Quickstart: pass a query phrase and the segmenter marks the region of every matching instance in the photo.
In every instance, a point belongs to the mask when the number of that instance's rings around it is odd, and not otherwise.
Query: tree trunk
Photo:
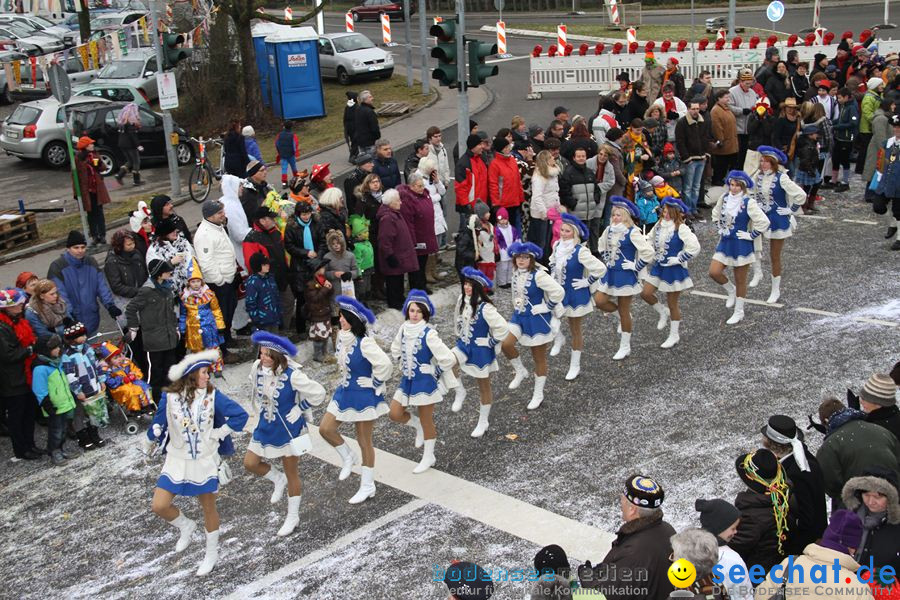
[[[260,122],[262,118],[262,100],[252,35],[250,19],[243,23],[235,19],[235,28],[237,35],[238,47],[240,54],[243,79],[245,119],[249,123]]]

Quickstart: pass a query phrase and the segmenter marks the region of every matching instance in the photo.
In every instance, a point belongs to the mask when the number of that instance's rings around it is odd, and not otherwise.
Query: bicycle
[[[198,203],[204,202],[212,189],[213,180],[220,181],[224,172],[224,151],[220,151],[220,159],[218,168],[214,170],[209,162],[206,147],[209,142],[222,148],[223,142],[221,138],[204,139],[191,137],[191,141],[197,143],[199,150],[196,157],[196,163],[189,179],[189,193],[191,198]]]

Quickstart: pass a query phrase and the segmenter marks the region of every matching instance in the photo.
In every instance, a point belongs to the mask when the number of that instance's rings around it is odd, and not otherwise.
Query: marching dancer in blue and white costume
[[[492,281],[481,271],[472,267],[464,267],[462,271],[463,283],[463,291],[456,303],[456,329],[457,341],[452,351],[456,358],[459,371],[477,380],[480,397],[480,411],[478,423],[470,436],[479,439],[489,427],[489,416],[492,404],[492,391],[490,381],[490,373],[499,370],[496,347],[507,337],[509,331],[507,322],[500,314],[489,298],[488,293],[493,287]],[[461,409],[466,396],[466,391],[460,377],[452,407],[452,412],[457,412]]]
[[[569,369],[565,378],[570,381],[575,379],[580,373],[580,360],[584,345],[581,322],[584,316],[593,312],[592,289],[606,271],[606,266],[592,254],[586,243],[589,236],[589,228],[573,214],[563,213],[560,229],[560,238],[554,246],[549,261],[552,278],[564,288],[564,297],[562,301],[562,316],[568,317],[569,327],[572,337],[572,346]],[[557,356],[566,340],[560,327],[550,352],[550,356]]]
[[[631,351],[632,319],[630,311],[633,299],[642,289],[638,274],[653,258],[653,248],[642,233],[640,228],[634,225],[634,219],[638,218],[639,212],[635,204],[621,196],[612,196],[611,224],[603,233],[598,243],[598,250],[607,269],[599,281],[594,298],[596,306],[605,312],[618,314],[619,320],[620,345],[612,360],[621,360],[627,357]],[[612,296],[616,298],[617,302],[611,301]]]
[[[374,338],[367,334],[367,325],[375,323],[375,316],[370,310],[353,298],[339,295],[335,300],[339,307],[340,321],[336,353],[341,379],[320,423],[320,434],[340,455],[342,462],[339,481],[348,478],[355,463],[359,465],[359,460],[347,445],[337,430],[342,422],[354,422],[362,456],[361,481],[358,492],[348,501],[352,504],[360,503],[375,495],[373,429],[375,419],[389,412],[389,407],[385,397],[385,381],[390,378],[393,368],[390,357],[380,348]]]
[[[680,328],[681,316],[679,301],[681,292],[694,286],[687,268],[687,263],[701,250],[697,235],[684,223],[684,215],[690,212],[688,208],[679,198],[665,197],[662,201],[662,217],[648,234],[649,240],[654,250],[654,260],[648,271],[644,270],[642,278],[644,282],[641,297],[659,313],[658,330],[664,330],[667,320],[671,319],[669,335],[660,348],[671,348],[680,341]],[[657,290],[666,293],[667,307],[658,301]]]
[[[748,189],[752,189],[753,183],[745,171],[730,171],[727,177],[728,191],[720,197],[712,211],[712,220],[716,224],[720,238],[709,268],[709,274],[712,279],[724,287],[728,294],[726,308],[734,307],[734,314],[725,322],[730,325],[739,323],[744,318],[744,303],[747,287],[747,269],[756,259],[754,252],[754,240],[769,229],[769,221],[753,197],[748,194]],[[724,272],[727,266],[733,267],[735,283],[730,282]]]
[[[759,170],[754,174],[751,195],[770,222],[770,227],[762,236],[770,241],[770,254],[772,266],[771,290],[767,303],[775,303],[779,299],[782,270],[781,256],[785,240],[792,235],[796,225],[795,215],[799,213],[802,205],[806,202],[807,194],[801,187],[790,179],[787,170],[788,157],[779,149],[769,146],[760,146],[757,150],[760,154]],[[755,240],[756,260],[752,264],[753,273],[748,287],[756,287],[762,277],[762,239]]]
[[[288,490],[288,510],[286,520],[276,535],[284,537],[292,533],[299,523],[299,510],[302,488],[298,470],[300,456],[312,448],[307,425],[313,422],[311,407],[321,404],[326,394],[324,387],[311,379],[300,370],[300,365],[293,360],[297,353],[297,347],[286,338],[261,330],[252,334],[251,341],[260,348],[259,359],[253,363],[249,375],[253,408],[259,410],[259,420],[244,458],[244,467],[253,474],[264,477],[275,484],[270,501],[273,505],[280,500],[286,485]],[[284,471],[280,471],[261,459],[280,458]]]
[[[531,410],[538,408],[543,400],[543,392],[548,371],[547,358],[547,344],[553,340],[560,325],[558,315],[562,313],[559,305],[565,294],[563,288],[547,273],[544,267],[536,262],[542,255],[542,249],[530,242],[515,242],[507,250],[514,260],[514,270],[511,285],[513,304],[513,314],[509,321],[509,333],[502,343],[501,349],[516,370],[508,389],[517,389],[528,374],[519,357],[516,343],[530,347],[535,365],[535,383],[532,398],[527,408]]]
[[[414,475],[425,472],[435,464],[434,448],[436,440],[436,429],[434,421],[434,405],[442,401],[445,391],[458,385],[452,369],[456,362],[455,356],[443,342],[434,327],[428,323],[436,311],[427,294],[423,290],[411,289],[403,308],[406,320],[398,331],[391,345],[391,357],[399,364],[400,380],[391,403],[390,420],[413,427],[416,432],[415,448],[424,446],[423,457],[413,471]],[[416,406],[417,415],[413,415],[407,410]]]
[[[209,350],[187,356],[169,369],[168,376],[171,384],[161,396],[156,413],[144,443],[143,451],[149,455],[158,444],[166,453],[166,459],[153,495],[152,511],[180,530],[175,552],[186,550],[197,524],[173,506],[174,496],[196,496],[203,510],[206,533],[206,551],[196,573],[199,577],[208,574],[218,561],[219,517],[216,507],[216,493],[219,488],[219,455],[233,453],[230,433],[242,431],[249,416],[240,406],[210,384],[210,369],[218,359],[218,350]]]

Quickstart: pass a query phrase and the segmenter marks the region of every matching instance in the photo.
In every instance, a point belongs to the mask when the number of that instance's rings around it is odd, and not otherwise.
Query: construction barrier
[[[568,45],[567,40],[567,27],[564,23],[557,26],[557,44],[558,48],[563,49]]]
[[[496,25],[497,27],[497,38],[498,56],[504,57],[508,57],[507,48],[507,44],[505,27],[505,23],[502,21],[498,21]]]
[[[392,42],[390,19],[389,15],[385,13],[381,13],[381,24],[382,28],[383,44],[386,46],[395,46],[396,44]]]
[[[346,32],[354,32],[354,22],[352,13],[348,11],[345,16],[345,24]]]

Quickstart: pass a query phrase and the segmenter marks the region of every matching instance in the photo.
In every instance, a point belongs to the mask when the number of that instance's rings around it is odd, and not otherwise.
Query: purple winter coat
[[[434,226],[434,206],[429,193],[425,191],[421,194],[416,194],[408,185],[404,184],[397,187],[402,201],[401,213],[406,221],[413,239],[414,246],[425,243],[425,248],[418,247],[415,254],[422,255],[435,254],[438,250]]]
[[[378,229],[378,249],[377,254],[379,270],[384,275],[402,275],[406,273],[418,271],[419,267],[413,240],[406,222],[400,212],[392,209],[387,205],[381,205],[377,211]],[[396,266],[389,266],[388,259],[392,255],[397,261]]]

